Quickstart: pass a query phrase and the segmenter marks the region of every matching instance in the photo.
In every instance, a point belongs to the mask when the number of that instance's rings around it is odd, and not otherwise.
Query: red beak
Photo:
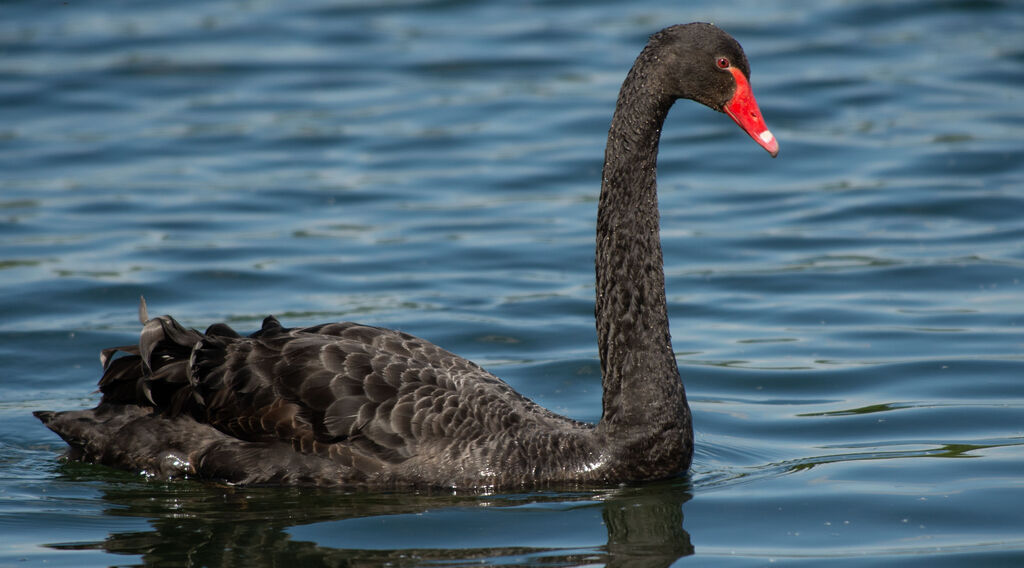
[[[774,136],[767,128],[751,89],[749,82],[743,73],[735,67],[729,68],[735,78],[736,88],[734,95],[724,106],[724,111],[746,132],[761,146],[770,153],[773,158],[777,156],[779,149],[778,143]]]

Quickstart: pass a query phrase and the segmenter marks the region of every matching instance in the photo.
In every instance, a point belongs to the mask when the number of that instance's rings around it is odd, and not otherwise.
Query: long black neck
[[[646,51],[638,59],[622,86],[608,136],[598,212],[596,258],[596,323],[603,378],[603,413],[600,424],[610,435],[633,438],[672,429],[681,429],[690,437],[689,412],[671,343],[665,291],[656,184],[656,161],[662,126],[674,99],[664,94],[653,71],[657,67]]]

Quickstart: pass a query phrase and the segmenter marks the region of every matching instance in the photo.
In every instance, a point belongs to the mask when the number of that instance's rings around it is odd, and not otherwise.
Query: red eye
[[[730,62],[727,58],[723,57],[722,57],[717,60],[717,65],[719,68],[726,69],[730,67]]]

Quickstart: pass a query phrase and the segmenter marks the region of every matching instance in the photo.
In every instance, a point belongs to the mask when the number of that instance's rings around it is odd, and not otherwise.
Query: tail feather
[[[138,308],[138,315],[139,323],[144,324],[149,320],[147,304],[144,296],[140,295],[140,302]]]
[[[47,427],[59,435],[69,446],[66,456],[72,460],[96,463],[139,472],[162,478],[185,477],[196,473],[194,462],[223,437],[215,429],[200,424],[186,416],[168,420],[155,417],[152,409],[133,405],[101,404],[96,409],[60,412],[38,411],[34,413]]]
[[[353,460],[364,459],[343,448],[336,457],[296,452],[288,442],[252,442],[234,438],[187,416],[169,418],[157,415],[150,409],[132,405],[101,405],[95,409],[62,412],[38,411],[32,413],[69,444],[67,457],[72,460],[102,464],[162,479],[196,477],[246,484],[282,483],[291,484],[322,483],[326,480],[347,479],[356,484],[367,477],[352,466]]]
[[[176,415],[182,412],[191,398],[202,404],[202,400],[195,393],[196,379],[193,375],[194,352],[203,345],[211,342],[211,337],[183,326],[171,317],[166,315],[147,320],[142,328],[139,344],[104,349],[100,357],[104,372],[99,382],[99,388],[102,395],[101,404],[131,404],[155,408],[165,414]],[[238,335],[228,327],[223,325],[216,330],[220,336]],[[139,313],[144,315],[145,308],[142,304]]]
[[[185,328],[170,316],[165,315],[147,321],[140,335],[139,352],[144,363],[148,368],[150,372],[155,372],[166,362],[182,360],[188,360],[192,350],[198,342],[202,340],[203,335],[195,330]]]
[[[256,378],[244,373],[228,386],[219,370],[227,363],[228,346],[241,336],[225,324],[214,324],[205,334],[184,327],[168,315],[149,318],[144,299],[140,302],[139,315],[144,321],[138,344],[104,349],[100,356],[104,374],[98,383],[102,396],[97,408],[62,412],[41,410],[33,413],[42,423],[68,443],[68,459],[101,464],[167,478],[194,476],[225,479],[241,483],[302,483],[345,478],[357,483],[366,476],[353,466],[357,457],[347,448],[338,449],[332,454],[294,452],[293,441],[243,439],[210,424],[205,397],[249,396]],[[284,328],[271,316],[254,336],[281,333]]]
[[[102,400],[109,403],[120,404],[137,404],[150,406],[155,405],[143,379],[144,371],[141,358],[137,354],[108,359],[104,363],[104,372],[98,385],[103,396]],[[128,349],[119,348],[119,350],[131,353]]]

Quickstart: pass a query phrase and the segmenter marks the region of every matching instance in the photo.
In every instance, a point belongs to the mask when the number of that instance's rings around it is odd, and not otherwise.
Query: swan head
[[[651,37],[645,52],[656,70],[658,82],[662,85],[666,95],[673,99],[691,99],[729,116],[762,147],[774,157],[779,153],[778,142],[766,125],[751,88],[749,63],[739,43],[727,33],[713,24],[703,23],[692,23],[665,28]]]

